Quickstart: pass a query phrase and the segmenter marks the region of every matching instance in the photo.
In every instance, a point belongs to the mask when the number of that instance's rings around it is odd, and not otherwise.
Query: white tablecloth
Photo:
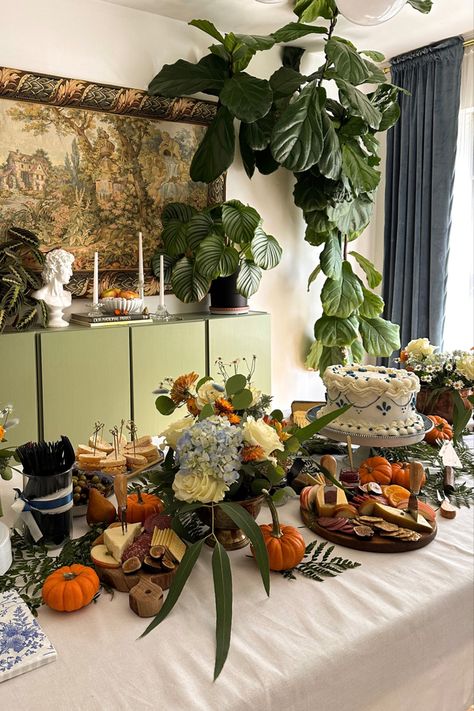
[[[248,549],[231,553],[234,591],[233,630],[229,658],[217,682],[212,682],[215,646],[215,617],[210,550],[205,549],[171,615],[145,639],[137,639],[148,623],[130,611],[126,594],[116,592],[113,598],[103,592],[97,603],[74,613],[58,613],[42,606],[38,620],[59,653],[56,662],[0,684],[0,711],[136,711],[247,711],[466,711],[473,700],[473,513],[463,508],[453,521],[438,518],[439,534],[431,544],[419,551],[390,555],[372,554],[336,547],[334,552],[363,565],[320,583],[300,577],[291,582],[274,573],[271,577],[271,597],[267,599],[254,561],[247,557]],[[279,511],[283,522],[301,526],[298,503],[294,500]],[[6,511],[12,483],[1,482],[0,489]],[[315,537],[311,531],[302,528],[307,543]],[[258,520],[265,523],[270,517],[266,508]]]

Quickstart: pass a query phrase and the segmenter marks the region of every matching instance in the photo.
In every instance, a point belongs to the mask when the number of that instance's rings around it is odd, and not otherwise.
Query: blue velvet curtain
[[[385,316],[400,325],[400,335],[402,347],[413,338],[428,337],[432,343],[442,347],[450,222],[459,108],[461,66],[463,55],[462,37],[453,37],[396,57],[391,62],[392,83],[409,91],[410,95],[400,94],[401,119],[388,133],[386,176],[383,295],[385,302]]]

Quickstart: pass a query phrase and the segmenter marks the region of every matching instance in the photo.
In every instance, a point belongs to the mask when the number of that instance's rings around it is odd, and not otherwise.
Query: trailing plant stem
[[[324,79],[325,72],[330,62],[329,58],[326,55],[326,60],[322,68],[321,74],[318,83],[318,87],[321,86]],[[330,40],[334,30],[337,23],[337,15],[335,15],[331,21],[328,31],[328,36],[327,41]]]

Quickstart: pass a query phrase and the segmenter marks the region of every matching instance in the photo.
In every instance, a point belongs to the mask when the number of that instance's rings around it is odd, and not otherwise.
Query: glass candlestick
[[[98,317],[102,315],[102,305],[98,302],[93,302],[89,311],[86,315],[91,318]]]

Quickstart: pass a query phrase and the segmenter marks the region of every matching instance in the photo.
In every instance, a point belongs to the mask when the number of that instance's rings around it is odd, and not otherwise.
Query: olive
[[[82,490],[83,489],[79,486],[75,486],[74,489],[74,493],[76,494],[80,494]]]

